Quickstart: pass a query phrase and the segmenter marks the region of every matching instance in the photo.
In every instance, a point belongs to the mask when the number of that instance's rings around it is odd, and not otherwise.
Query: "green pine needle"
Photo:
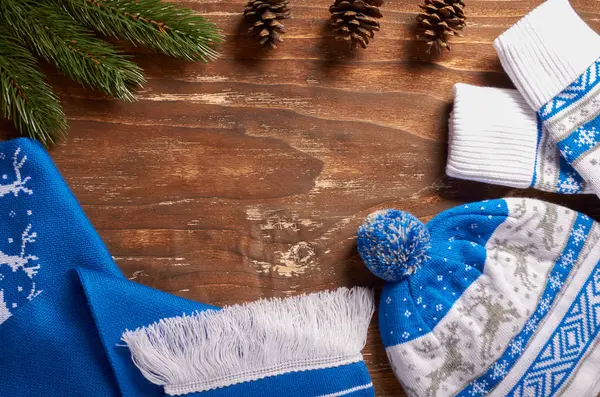
[[[216,26],[191,10],[157,0],[0,0],[0,104],[3,116],[11,120],[22,134],[38,139],[45,145],[50,145],[66,133],[66,122],[59,100],[45,81],[32,53],[56,66],[58,70],[75,81],[101,91],[116,98],[127,100],[135,100],[134,90],[145,82],[141,69],[113,45],[96,37],[87,27],[105,35],[125,40],[171,56],[192,61],[200,60],[207,61],[218,58],[218,53],[211,47],[222,41],[222,36]]]
[[[78,25],[66,14],[56,7],[30,0],[3,0],[7,11],[12,17],[7,21],[15,37],[26,43],[39,56],[47,61],[56,65],[57,69],[75,81],[92,87],[116,98],[133,101],[134,97],[133,90],[138,87],[142,86],[145,81],[141,69],[124,55],[117,53],[115,47],[104,41],[96,38],[86,29]]]
[[[218,53],[210,47],[222,41],[222,36],[216,26],[191,10],[157,0],[50,0],[63,6],[77,21],[106,35],[125,40],[135,45],[141,45],[156,51],[175,57],[193,61],[198,60],[207,61],[217,59]]]
[[[3,117],[13,121],[17,129],[30,136],[39,140],[46,146],[53,144],[61,137],[65,135],[67,126],[63,112],[58,99],[50,87],[44,80],[43,74],[39,71],[36,60],[26,48],[6,34],[6,26],[0,25],[0,107]]]

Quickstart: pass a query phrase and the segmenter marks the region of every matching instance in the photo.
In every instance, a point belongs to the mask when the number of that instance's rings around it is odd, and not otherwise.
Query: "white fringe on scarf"
[[[362,361],[361,351],[365,344],[368,326],[374,311],[374,296],[371,290],[359,287],[349,289],[345,288],[284,299],[261,300],[247,304],[230,306],[220,310],[212,310],[171,318],[167,318],[148,326],[124,332],[122,339],[129,347],[135,364],[150,382],[164,386],[166,394],[177,395],[204,391],[291,372],[334,367]]]

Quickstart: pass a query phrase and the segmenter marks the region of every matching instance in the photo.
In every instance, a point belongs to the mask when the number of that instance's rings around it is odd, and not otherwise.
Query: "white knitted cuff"
[[[535,168],[538,131],[536,114],[527,104],[519,93],[515,90],[471,86],[457,83],[454,87],[454,105],[449,124],[450,135],[449,140],[449,152],[446,173],[452,177],[519,188],[525,188],[531,185]]]
[[[516,86],[532,108],[537,111],[582,74],[600,55],[600,38],[575,12],[567,0],[548,0],[528,14],[494,41],[494,45],[504,68]]]

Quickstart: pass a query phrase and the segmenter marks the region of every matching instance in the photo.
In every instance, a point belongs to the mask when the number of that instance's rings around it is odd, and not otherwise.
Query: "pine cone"
[[[434,48],[440,53],[445,47],[450,51],[450,46],[448,42],[451,36],[460,35],[459,33],[466,25],[466,17],[464,11],[465,4],[463,0],[425,0],[424,4],[418,6],[425,11],[420,13],[417,17],[418,29],[417,39],[424,42],[429,46],[428,53]]]
[[[335,0],[334,4],[330,6],[331,22],[336,39],[350,42],[354,49],[359,45],[366,48],[370,38],[374,38],[374,32],[380,30],[380,26],[377,20],[383,16],[378,8],[383,5],[384,0]]]
[[[252,25],[248,31],[251,35],[258,37],[260,43],[272,49],[278,48],[276,44],[283,41],[280,34],[286,32],[284,25],[279,20],[290,18],[291,14],[288,4],[288,0],[250,0],[247,4],[244,10],[244,15],[247,21]]]

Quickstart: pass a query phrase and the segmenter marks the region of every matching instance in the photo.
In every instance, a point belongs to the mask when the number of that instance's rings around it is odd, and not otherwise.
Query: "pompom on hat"
[[[428,252],[430,248],[430,233],[423,223],[409,213],[392,209],[373,212],[358,230],[358,249],[367,267],[377,276],[387,281],[399,281],[417,271],[428,258]]]
[[[466,204],[443,212],[424,225],[412,215],[398,210],[383,210],[370,215],[358,231],[358,249],[367,267],[387,282],[381,295],[379,319],[381,335],[394,372],[410,396],[438,397],[455,396],[597,396],[600,391],[600,335],[600,225],[587,216],[556,205],[537,200],[510,198]]]

